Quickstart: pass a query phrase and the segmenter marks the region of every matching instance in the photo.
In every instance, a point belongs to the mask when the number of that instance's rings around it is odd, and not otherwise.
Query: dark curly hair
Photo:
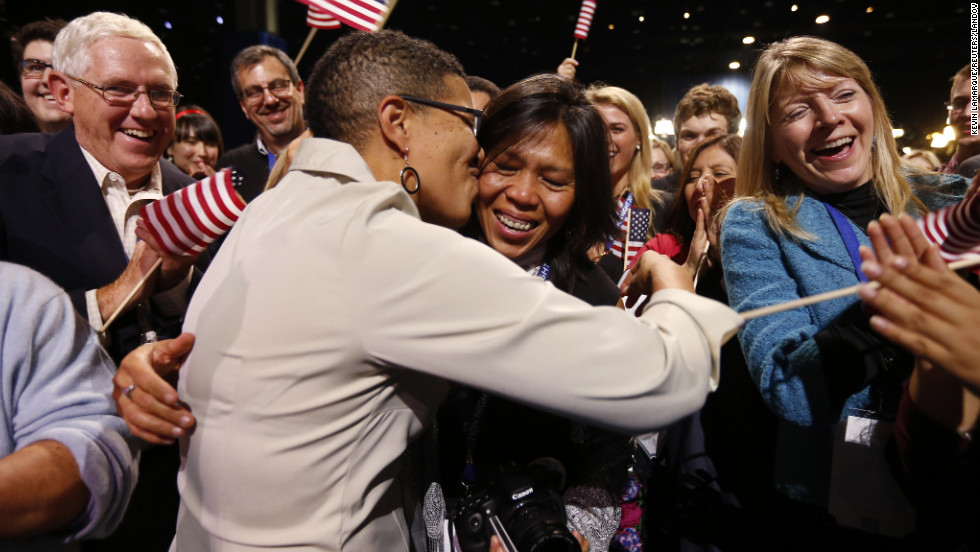
[[[441,50],[430,42],[410,37],[398,31],[382,30],[374,33],[354,32],[338,39],[316,63],[306,87],[305,113],[309,127],[315,137],[330,138],[349,143],[356,148],[361,146],[376,126],[377,109],[381,99],[390,94],[402,94],[434,99],[444,98],[451,93],[445,77],[453,75],[464,77],[462,66],[454,56]],[[421,112],[429,108],[411,103],[408,108]]]

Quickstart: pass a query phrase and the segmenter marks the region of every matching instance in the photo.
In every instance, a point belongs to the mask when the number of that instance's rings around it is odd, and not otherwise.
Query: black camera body
[[[580,546],[567,528],[563,501],[557,489],[560,485],[555,483],[544,468],[533,465],[527,468],[509,470],[498,474],[484,490],[469,495],[458,502],[453,510],[452,517],[460,549],[464,552],[484,552],[488,550],[491,536],[496,534],[504,541],[506,549],[509,540],[519,552],[580,552]]]

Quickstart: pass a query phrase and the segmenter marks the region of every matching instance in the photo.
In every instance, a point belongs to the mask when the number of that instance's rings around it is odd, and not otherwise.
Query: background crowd
[[[183,97],[168,46],[143,22],[100,11],[71,21],[48,19],[23,25],[11,39],[20,83],[0,84],[0,407],[0,550],[448,550],[453,540],[499,551],[504,545],[477,526],[450,522],[485,490],[504,487],[514,473],[545,477],[564,530],[552,537],[570,550],[970,550],[980,548],[977,421],[980,410],[980,301],[976,269],[952,272],[913,219],[977,197],[980,137],[970,135],[970,66],[950,75],[948,105],[957,149],[945,160],[927,151],[900,154],[882,94],[864,60],[841,44],[810,36],[789,37],[761,48],[745,106],[724,85],[693,85],[675,106],[673,145],[654,137],[641,99],[614,81],[580,83],[584,62],[566,59],[553,71],[498,84],[467,73],[453,54],[396,31],[345,34],[303,75],[284,51],[262,44],[245,46],[231,59],[229,87],[255,138],[227,151],[214,106]],[[223,168],[236,170],[239,196],[250,205],[232,232],[199,255],[179,256],[160,248],[140,217],[140,208]],[[755,318],[747,312],[869,282],[854,294]]]

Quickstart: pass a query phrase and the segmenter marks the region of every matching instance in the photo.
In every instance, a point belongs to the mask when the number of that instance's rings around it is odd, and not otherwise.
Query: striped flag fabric
[[[946,262],[951,262],[975,257],[980,255],[980,192],[954,205],[929,213],[917,222],[927,239],[940,245],[940,254]]]
[[[620,226],[620,230],[609,248],[611,254],[620,259],[623,259],[623,238],[627,236],[627,257],[626,261],[627,265],[631,263],[635,257],[637,252],[641,249],[646,242],[651,213],[649,209],[633,208],[629,212],[629,217],[624,218]],[[628,236],[625,235],[628,227]]]
[[[230,169],[224,169],[205,179],[194,183],[157,201],[142,207],[140,213],[149,231],[163,248],[172,254],[189,255],[200,253],[212,242],[230,229],[239,218],[246,204],[234,188],[236,181],[240,179]]]
[[[325,12],[346,25],[362,31],[373,32],[379,30],[386,19],[390,8],[388,0],[299,0],[301,2]]]
[[[311,5],[308,9],[306,22],[309,27],[320,30],[332,30],[340,28],[342,26],[341,22],[328,13]]]
[[[584,40],[587,38],[597,5],[596,0],[583,0],[578,19],[574,33],[574,38]]]

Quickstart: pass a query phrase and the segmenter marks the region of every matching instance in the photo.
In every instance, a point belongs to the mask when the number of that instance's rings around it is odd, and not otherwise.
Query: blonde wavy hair
[[[775,94],[784,83],[799,86],[826,86],[825,76],[853,78],[867,95],[872,105],[874,142],[871,152],[872,182],[878,196],[892,213],[911,211],[924,214],[925,206],[913,194],[910,184],[902,174],[906,169],[898,154],[889,117],[880,93],[867,66],[855,53],[833,42],[816,37],[802,36],[788,39],[772,44],[763,51],[755,67],[747,105],[747,124],[738,165],[739,169],[735,192],[737,200],[752,199],[760,201],[768,223],[775,232],[806,240],[815,238],[798,225],[796,214],[802,202],[797,201],[791,209],[785,199],[795,194],[802,200],[803,184],[792,173],[775,180],[772,146],[771,108],[777,100]]]
[[[591,85],[586,92],[587,98],[594,104],[610,105],[619,108],[630,118],[640,143],[639,154],[632,157],[628,173],[628,186],[634,197],[634,205],[640,208],[649,209],[662,206],[663,202],[659,192],[651,188],[650,184],[652,175],[652,148],[649,137],[652,133],[649,118],[641,101],[634,94],[620,87],[607,86],[600,83]]]

